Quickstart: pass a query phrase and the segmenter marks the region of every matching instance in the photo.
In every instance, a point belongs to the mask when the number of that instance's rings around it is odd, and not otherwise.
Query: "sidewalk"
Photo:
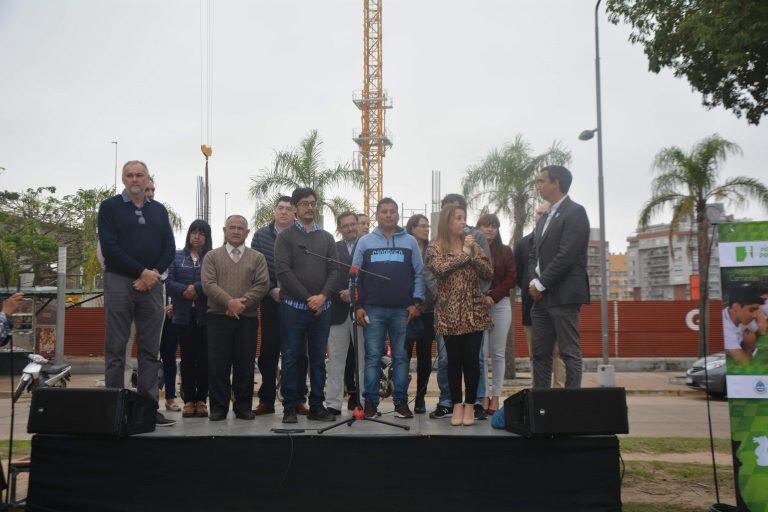
[[[628,395],[685,396],[703,396],[702,392],[689,389],[681,382],[682,372],[624,372],[615,374],[616,386],[625,388]],[[103,374],[81,374],[73,373],[68,387],[82,388],[103,387]],[[516,380],[506,380],[502,396],[508,396],[531,386],[531,374],[518,372]],[[11,394],[11,380],[9,376],[0,376],[0,398],[9,398]],[[439,397],[436,374],[433,370],[427,389],[427,397]],[[597,373],[588,372],[583,374],[582,387],[598,387]],[[412,376],[409,394],[413,395],[416,391],[415,371]],[[256,370],[256,390],[260,384],[260,374]],[[14,377],[14,383],[18,383],[18,377]]]

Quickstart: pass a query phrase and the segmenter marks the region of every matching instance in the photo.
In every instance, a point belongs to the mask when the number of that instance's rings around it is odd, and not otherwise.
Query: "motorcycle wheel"
[[[19,399],[24,390],[27,386],[29,381],[29,376],[25,374],[22,376],[13,393],[12,400],[14,403]]]

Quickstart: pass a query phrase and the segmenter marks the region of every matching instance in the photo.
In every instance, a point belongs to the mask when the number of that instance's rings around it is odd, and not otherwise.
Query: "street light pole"
[[[608,283],[606,231],[605,210],[603,161],[601,87],[599,43],[599,7],[602,0],[597,0],[595,7],[595,62],[597,129],[583,131],[579,136],[579,140],[588,140],[597,134],[598,164],[599,234],[600,238],[599,247],[601,294],[600,308],[601,316],[602,364],[598,366],[598,381],[600,386],[608,387],[615,385],[614,366],[609,364],[608,296]]]
[[[225,192],[224,197],[224,212],[225,222],[226,224],[227,212],[227,198],[229,194],[229,192]]]

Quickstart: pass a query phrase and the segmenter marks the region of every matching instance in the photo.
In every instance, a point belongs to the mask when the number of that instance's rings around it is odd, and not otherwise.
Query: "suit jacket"
[[[339,265],[339,275],[337,287],[332,296],[331,315],[331,325],[337,325],[342,324],[349,316],[350,304],[341,299],[339,293],[349,288],[349,268]],[[351,265],[354,252],[357,242],[353,245],[352,255],[348,251],[345,242],[342,240],[335,243],[338,255],[338,260]]]
[[[532,300],[528,290],[531,279],[528,269],[528,261],[533,245],[533,241],[534,233],[533,231],[516,242],[513,250],[518,280],[518,285],[521,292],[522,320],[522,325],[527,326],[531,326],[531,318],[530,313],[532,305]]]
[[[548,214],[543,215],[536,226],[534,233],[534,239],[528,262],[528,275],[531,280],[537,277],[546,289],[543,293],[542,303],[546,306],[553,306],[569,304],[584,304],[590,302],[589,284],[587,272],[587,252],[590,229],[589,221],[584,207],[566,197],[557,209],[546,230],[542,233]],[[537,276],[535,269],[538,261],[541,275]]]

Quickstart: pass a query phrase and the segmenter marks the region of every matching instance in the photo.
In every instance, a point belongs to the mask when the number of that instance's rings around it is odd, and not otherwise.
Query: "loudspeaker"
[[[102,435],[122,437],[140,433],[151,432],[155,430],[157,403],[130,390],[113,388],[92,389],[52,388],[39,388],[33,392],[27,429],[29,433]]]
[[[608,388],[552,389],[526,389],[511,396],[504,401],[505,426],[508,431],[528,437],[537,437],[563,435],[580,435],[625,434],[629,432],[625,388]]]

